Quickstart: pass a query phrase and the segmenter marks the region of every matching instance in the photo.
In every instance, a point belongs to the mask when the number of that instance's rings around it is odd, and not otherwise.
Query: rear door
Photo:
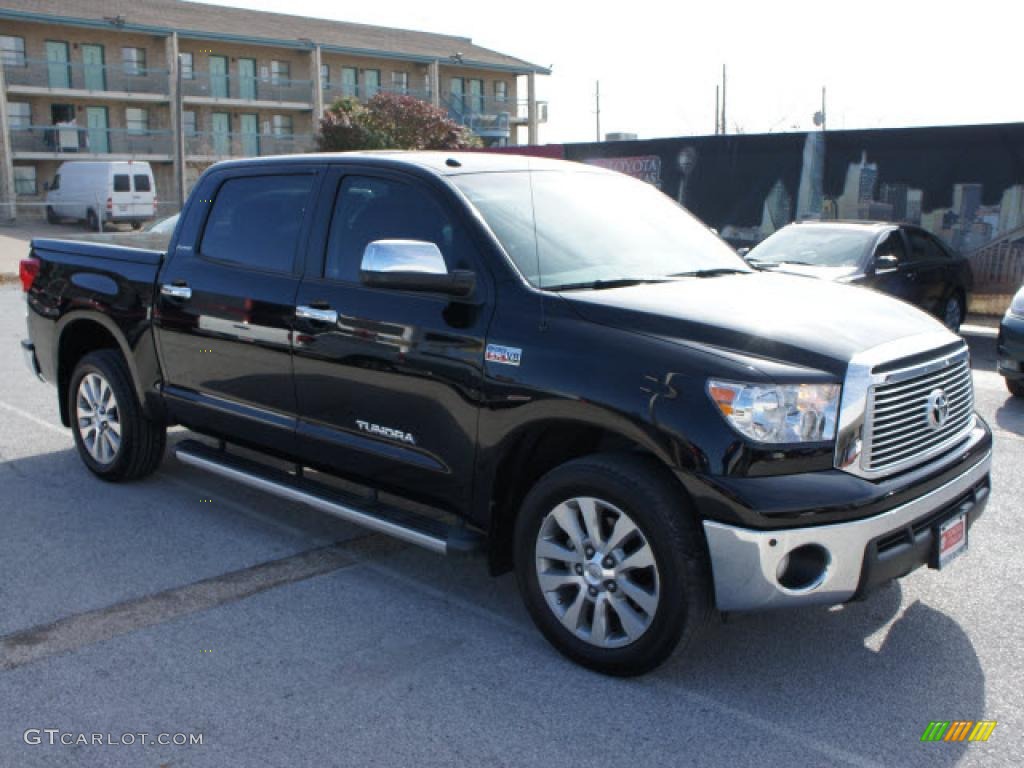
[[[132,169],[129,163],[110,163],[111,175],[111,187],[110,198],[112,204],[110,208],[115,219],[123,219],[133,217],[135,211],[132,184]]]
[[[306,235],[310,206],[322,175],[314,165],[290,165],[256,166],[209,174],[190,199],[178,242],[160,276],[155,316],[156,336],[165,378],[165,397],[174,416],[188,426],[273,450],[292,451],[296,410],[290,347],[299,277],[298,255]]]
[[[460,209],[424,182],[403,175],[354,170],[345,175],[335,170],[329,177],[317,211],[306,272],[296,300],[297,307],[338,313],[332,321],[297,318],[294,352],[296,393],[299,407],[298,440],[300,451],[311,464],[333,467],[362,482],[443,506],[468,504],[471,491],[485,331],[492,309],[490,287]],[[437,243],[449,269],[469,269],[477,272],[477,293],[470,300],[456,301],[447,296],[366,287],[359,280],[360,259],[368,242],[386,239],[413,239]]]
[[[910,261],[907,274],[908,278],[915,283],[917,299],[914,303],[932,314],[939,314],[949,281],[949,272],[952,265],[949,256],[933,236],[923,230],[912,228],[907,230],[910,252]]]
[[[155,187],[151,167],[146,163],[133,163],[131,167],[132,173],[132,196],[133,216],[138,219],[149,219],[155,215]]]

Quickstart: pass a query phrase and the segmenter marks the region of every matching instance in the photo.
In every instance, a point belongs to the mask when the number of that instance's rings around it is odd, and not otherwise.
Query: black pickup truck
[[[25,356],[36,375],[57,385],[61,414],[89,471],[106,480],[130,480],[154,471],[162,459],[167,425],[179,424],[213,439],[177,442],[177,459],[441,553],[483,552],[495,574],[514,569],[524,601],[539,629],[559,650],[579,662],[610,674],[639,674],[659,664],[713,613],[850,601],[925,564],[940,569],[961,552],[990,492],[991,432],[974,411],[968,350],[963,340],[911,305],[856,288],[753,270],[700,222],[652,187],[608,171],[576,164],[486,154],[374,153],[299,156],[221,163],[205,172],[188,200],[166,253],[92,243],[36,239],[20,270],[29,308]]]

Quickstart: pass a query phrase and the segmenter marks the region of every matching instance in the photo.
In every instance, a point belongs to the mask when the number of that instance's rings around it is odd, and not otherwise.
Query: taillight
[[[33,257],[20,260],[19,265],[19,276],[24,292],[28,292],[32,286],[35,279],[38,276],[40,268],[40,261],[36,258]]]
[[[106,207],[108,211],[113,209],[112,208],[112,198],[108,197],[107,201],[106,202]]]

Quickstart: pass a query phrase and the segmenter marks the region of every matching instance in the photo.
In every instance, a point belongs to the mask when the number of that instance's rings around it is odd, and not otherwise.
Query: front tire
[[[533,621],[551,644],[570,659],[599,672],[619,676],[641,675],[659,666],[678,646],[687,644],[707,618],[711,605],[711,581],[704,542],[696,519],[673,480],[651,460],[630,454],[609,454],[586,457],[566,463],[545,475],[527,495],[515,525],[515,568],[520,591]]]
[[[165,425],[146,418],[132,385],[130,372],[121,352],[104,348],[85,355],[74,369],[68,391],[68,409],[75,441],[80,457],[90,471],[106,481],[120,481],[140,478],[154,471],[162,459],[166,437]]]
[[[965,315],[965,309],[963,300],[959,294],[955,293],[947,299],[943,312],[943,319],[945,326],[955,333],[958,333]]]
[[[1007,388],[1012,395],[1019,398],[1024,398],[1024,380],[1012,380],[1007,378],[1005,379]]]

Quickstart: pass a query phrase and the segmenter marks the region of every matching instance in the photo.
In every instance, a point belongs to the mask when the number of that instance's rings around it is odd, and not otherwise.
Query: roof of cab
[[[599,173],[610,173],[601,168],[568,161],[503,153],[492,153],[472,151],[421,151],[381,150],[370,151],[298,154],[234,160],[218,163],[217,167],[249,166],[263,164],[281,164],[314,161],[333,163],[355,163],[396,167],[411,167],[423,169],[445,176],[489,172],[504,172],[534,170],[584,170]]]

